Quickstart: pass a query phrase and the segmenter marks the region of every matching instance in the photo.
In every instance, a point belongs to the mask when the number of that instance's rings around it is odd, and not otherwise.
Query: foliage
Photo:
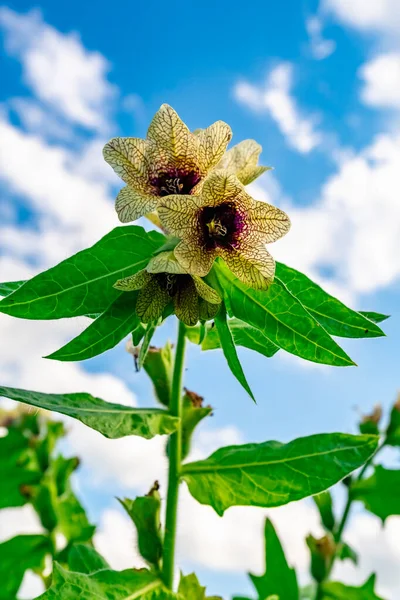
[[[271,521],[265,526],[266,568],[264,575],[250,575],[259,600],[341,599],[376,600],[373,576],[360,589],[329,581],[335,560],[358,560],[354,550],[341,539],[352,503],[358,501],[383,520],[400,510],[397,496],[399,472],[375,464],[371,475],[368,470],[383,445],[400,446],[400,410],[396,402],[386,431],[381,431],[379,410],[363,419],[360,436],[340,433],[317,434],[283,443],[273,440],[220,448],[205,460],[189,460],[192,438],[197,426],[213,413],[197,393],[182,387],[186,341],[199,345],[203,351],[221,349],[231,372],[253,400],[253,394],[240,362],[239,347],[271,359],[281,349],[302,359],[331,366],[355,366],[354,361],[334,338],[373,338],[385,335],[378,324],[388,317],[375,312],[356,312],[323,290],[307,276],[286,265],[276,263],[266,248],[290,229],[290,218],[280,209],[252,198],[244,186],[269,169],[258,164],[261,146],[249,139],[226,151],[232,132],[221,120],[192,134],[173,109],[164,104],[152,120],[145,141],[137,138],[113,138],[104,148],[104,158],[127,185],[117,194],[116,209],[122,223],[145,215],[163,231],[148,231],[136,225],[117,227],[96,243],[27,281],[0,283],[0,312],[22,319],[48,320],[83,316],[89,319],[86,330],[46,358],[61,361],[82,361],[101,355],[128,336],[137,371],[143,369],[152,381],[158,407],[138,408],[111,403],[86,393],[52,394],[1,386],[0,396],[20,402],[19,408],[0,417],[7,434],[0,438],[1,508],[32,505],[44,527],[44,535],[18,536],[0,545],[1,600],[14,599],[26,570],[38,573],[47,588],[41,600],[88,598],[115,600],[211,600],[195,575],[181,575],[178,590],[174,584],[175,562],[174,555],[180,483],[185,482],[193,497],[222,515],[230,506],[278,506],[314,495],[326,534],[320,539],[306,538],[311,552],[311,573],[316,583],[301,590]],[[48,410],[76,419],[110,439],[133,435],[148,439],[165,434],[169,468],[165,524],[160,522],[161,500],[157,481],[146,496],[120,500],[137,532],[139,550],[149,568],[114,571],[93,547],[93,528],[69,481],[80,460],[59,455],[56,445],[65,433],[62,423],[50,421]],[[152,346],[159,327],[175,313],[180,323],[176,351],[169,342],[161,349]],[[329,488],[343,479],[349,497],[342,517],[338,517]],[[47,556],[53,560],[53,573],[48,577],[44,567]],[[57,534],[63,534],[66,544],[60,549],[56,543]],[[39,412],[27,412],[26,405],[35,407]]]

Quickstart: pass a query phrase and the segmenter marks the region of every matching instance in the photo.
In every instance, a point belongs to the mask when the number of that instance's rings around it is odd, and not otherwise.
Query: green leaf
[[[211,597],[206,596],[206,587],[201,586],[196,575],[193,572],[192,574],[185,576],[181,574],[178,590],[178,594],[179,594],[186,600],[223,600],[220,598],[215,596]]]
[[[221,448],[204,460],[183,465],[182,476],[187,483],[192,496],[200,502],[212,506],[220,516],[229,506],[246,505],[266,507],[279,506],[323,491],[333,485],[363,464],[375,452],[378,442],[378,436],[358,436],[336,433],[315,435],[297,439],[286,444],[275,441],[270,441],[258,444],[249,444]]]
[[[335,519],[333,511],[333,506],[332,497],[329,491],[325,491],[312,497],[319,511],[321,518],[322,523],[326,530],[333,531],[335,524]]]
[[[134,500],[126,498],[119,501],[132,520],[136,527],[138,536],[138,546],[140,554],[150,565],[154,565],[157,569],[159,567],[163,549],[161,533],[160,512],[160,496],[158,492],[158,485],[155,485],[148,496],[138,497]]]
[[[297,356],[314,362],[338,366],[346,366],[355,364],[294,296],[287,289],[279,280],[275,281],[267,291],[258,291],[240,282],[227,268],[221,261],[216,261],[214,269],[219,285],[219,290],[225,300],[229,313],[261,331],[271,341],[277,346]]]
[[[271,521],[267,519],[265,525],[266,570],[263,576],[249,575],[254,585],[261,600],[270,596],[275,595],[286,600],[298,600],[299,594],[297,580],[295,571],[288,564],[282,546]]]
[[[237,354],[236,349],[227,321],[226,309],[223,302],[220,309],[215,318],[215,322],[221,346],[229,367],[234,376],[254,401],[256,400],[249,386],[245,376]]]
[[[155,332],[157,328],[157,324],[153,323],[148,323],[146,327],[146,332],[145,330],[144,338],[140,347],[138,359],[138,369],[140,370],[144,364],[149,350],[151,341]]]
[[[261,331],[236,318],[228,319],[228,325],[232,335],[235,345],[245,347],[255,351],[269,358],[273,356],[279,349],[276,345],[271,342]],[[211,350],[220,348],[221,346],[218,333],[215,327],[208,327],[206,336],[201,344],[202,350]]]
[[[35,487],[40,481],[41,475],[37,461],[34,452],[29,446],[29,439],[16,429],[9,429],[7,435],[0,438],[0,479],[1,483],[0,504],[0,509],[10,507],[19,507],[25,505],[31,498]]]
[[[386,433],[386,438],[385,443],[391,446],[400,446],[400,397],[399,397],[392,408],[388,427]]]
[[[389,316],[391,315],[387,315],[375,312],[365,311],[359,311],[360,314],[364,316],[368,319],[376,323],[379,323],[384,321],[391,317]]]
[[[181,439],[181,447],[182,461],[186,458],[190,452],[192,436],[196,427],[201,421],[212,413],[212,409],[210,406],[204,407],[202,406],[203,398],[195,393],[185,389],[185,394],[182,403],[182,416]]]
[[[173,354],[170,342],[168,341],[163,348],[150,347],[143,365],[143,367],[153,384],[155,396],[163,406],[169,407],[170,401],[170,394],[172,382]]]
[[[395,515],[400,515],[400,470],[387,469],[379,465],[375,467],[374,474],[366,479],[354,482],[351,487],[351,495],[355,500],[359,500],[363,502],[366,509],[385,521],[388,516]]]
[[[383,600],[381,597],[377,596],[374,590],[375,584],[375,575],[372,575],[362,587],[353,587],[337,582],[327,582],[322,585],[322,592],[323,590],[322,600]]]
[[[0,311],[16,317],[31,319],[54,319],[91,314],[103,313],[121,293],[112,286],[119,279],[131,275],[144,268],[152,254],[164,241],[164,236],[154,231],[147,232],[141,227],[133,226],[117,227],[93,246],[76,254],[30,280],[0,302]]]
[[[5,397],[47,410],[55,411],[77,419],[86,425],[100,432],[106,437],[113,439],[131,435],[137,435],[149,439],[156,435],[169,434],[175,431],[178,425],[179,419],[170,415],[166,411],[158,409],[139,409],[106,402],[87,393],[61,394],[50,394],[0,386],[0,395]]]
[[[300,589],[300,600],[315,600],[316,594],[316,587],[314,583]]]
[[[23,283],[24,285],[25,281],[15,281],[11,282],[6,282],[0,283],[0,296],[6,296],[10,294],[19,288]]]
[[[103,569],[108,569],[110,568],[106,560],[91,546],[83,544],[74,544],[71,548],[68,555],[68,563],[69,569],[80,573],[91,574]]]
[[[96,600],[178,600],[173,593],[166,590],[161,580],[148,570],[136,570],[130,569],[123,571],[102,570],[91,574],[86,574],[68,571],[56,563],[54,566],[52,586],[36,600],[71,600],[96,598]]]
[[[91,525],[87,517],[85,510],[71,489],[69,489],[58,498],[56,510],[58,521],[57,531],[60,531],[65,537],[69,543],[74,542],[87,542],[91,540],[95,531],[95,526]]]
[[[344,542],[341,542],[338,547],[336,553],[336,555],[338,559],[343,561],[347,559],[351,561],[356,565],[358,565],[358,555],[354,549],[351,546]]]
[[[46,555],[51,553],[50,541],[47,537],[40,535],[20,535],[0,544],[0,600],[8,600],[15,599],[23,579],[26,570],[38,570],[42,571]]]
[[[324,328],[331,335],[342,337],[355,338],[378,337],[385,335],[381,329],[373,322],[362,314],[351,309],[346,306],[341,302],[326,292],[317,284],[303,274],[281,263],[276,263],[276,271],[275,280],[279,281],[288,289],[291,294],[297,298],[308,311]]]
[[[60,349],[44,358],[62,361],[79,361],[89,359],[100,354],[114,347],[133,330],[140,324],[140,322],[135,310],[137,292],[123,294],[112,303],[105,312],[101,315],[93,322],[83,332]]]

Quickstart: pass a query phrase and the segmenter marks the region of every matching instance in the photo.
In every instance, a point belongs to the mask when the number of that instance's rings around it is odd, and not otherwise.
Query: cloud
[[[273,253],[276,258],[308,274],[329,289],[342,290],[345,295],[340,295],[346,302],[346,294],[349,299],[387,287],[399,279],[400,275],[400,205],[398,201],[398,174],[400,170],[400,133],[377,135],[366,148],[343,156],[336,172],[329,176],[314,203],[306,207],[296,206],[285,196],[276,184],[272,194],[273,202],[279,204],[290,216],[293,225],[290,234],[273,245]],[[272,190],[267,190],[266,197],[262,198],[263,182],[272,176],[268,174],[253,187],[255,197],[266,199]]]
[[[297,105],[296,101],[291,92],[293,85],[293,64],[285,62],[281,62],[270,71],[265,84],[257,86],[244,81],[237,83],[234,89],[235,99],[257,113],[268,113],[275,122],[290,146],[299,152],[306,154],[318,146],[321,141],[321,134],[316,130],[315,117],[307,117],[303,116]]]
[[[400,26],[400,3],[396,0],[371,0],[367,1],[363,0],[323,0],[321,4],[323,12],[334,15],[338,19],[345,24],[363,32],[374,32],[392,35],[398,35],[398,31]]]
[[[362,66],[359,71],[359,75],[363,81],[364,85],[361,91],[361,98],[364,103],[370,106],[378,108],[400,109],[400,52],[391,52],[378,55]]]
[[[19,14],[3,6],[0,10],[0,23],[5,35],[5,45],[7,52],[21,61],[23,68],[23,79],[41,101],[66,120],[91,130],[103,130],[107,128],[107,119],[110,105],[117,89],[108,82],[107,76],[110,66],[107,60],[100,53],[87,50],[76,33],[63,34],[44,22],[39,10],[33,10],[25,14]]]
[[[315,15],[310,17],[306,21],[306,27],[310,40],[310,50],[313,57],[318,60],[322,60],[330,56],[336,50],[336,42],[333,40],[324,39],[322,34],[323,28],[323,24],[321,18]]]

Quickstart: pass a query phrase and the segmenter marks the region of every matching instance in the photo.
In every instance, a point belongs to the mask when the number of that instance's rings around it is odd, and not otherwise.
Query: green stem
[[[181,465],[181,423],[178,430],[170,436],[169,445],[169,471],[164,544],[163,557],[163,577],[165,584],[169,589],[173,590],[175,548],[178,502],[180,473]],[[182,402],[182,384],[186,337],[185,334],[185,325],[179,320],[178,336],[175,357],[170,404],[170,413],[175,416],[181,418]]]
[[[349,485],[347,501],[343,511],[342,517],[334,534],[334,539],[337,545],[341,542],[343,533],[348,521],[353,502],[353,498],[351,494],[351,484]],[[373,462],[378,454],[386,445],[386,439],[379,446],[374,454],[364,465],[360,471],[356,479],[357,482],[362,480],[368,468]],[[325,582],[328,579],[332,571],[337,556],[335,552],[332,558],[330,565],[325,578]],[[323,582],[319,582],[317,587],[316,598],[315,600],[321,600],[323,597],[322,586]]]

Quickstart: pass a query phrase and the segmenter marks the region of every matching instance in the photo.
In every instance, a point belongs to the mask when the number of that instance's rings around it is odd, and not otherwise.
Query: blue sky
[[[214,416],[197,437],[197,455],[206,455],[219,445],[245,441],[285,440],[324,431],[354,431],[357,418],[378,402],[389,408],[397,393],[400,281],[400,209],[397,190],[400,165],[400,10],[397,0],[339,1],[273,3],[253,2],[246,7],[237,3],[134,3],[126,1],[84,3],[73,0],[67,3],[19,1],[0,8],[1,57],[0,118],[0,280],[28,277],[92,243],[118,224],[112,203],[120,184],[101,157],[102,144],[115,135],[144,136],[150,119],[161,103],[170,103],[193,130],[222,118],[232,126],[235,143],[250,136],[263,145],[262,163],[275,167],[252,186],[253,196],[276,203],[290,214],[294,226],[287,237],[270,248],[275,257],[301,270],[354,307],[379,311],[393,315],[386,325],[387,339],[343,342],[359,368],[330,369],[301,361],[280,352],[271,360],[241,350],[241,361],[259,404],[253,405],[230,375],[221,353],[202,353],[194,346],[189,349],[185,383],[215,407]],[[3,383],[47,391],[90,391],[111,400],[149,404],[152,390],[144,375],[135,374],[123,344],[102,357],[79,364],[62,365],[40,359],[82,330],[84,320],[46,324],[24,322],[0,317],[1,337],[12,341],[0,353],[0,375]],[[98,541],[116,567],[131,564],[134,541],[113,497],[117,494],[133,495],[147,491],[155,477],[166,480],[160,441],[125,440],[119,443],[106,441],[74,424],[67,450],[81,454],[84,466],[76,482],[100,530]],[[180,559],[185,570],[196,569],[211,593],[228,595],[250,592],[244,571],[262,569],[261,527],[265,512],[257,509],[231,509],[222,520],[203,507],[196,507],[183,489]],[[381,544],[380,592],[391,600],[400,592],[392,571],[400,557],[392,542],[400,528],[399,520],[391,517],[383,533],[374,518],[356,514],[349,537],[364,550],[377,535]],[[304,502],[271,512],[291,558],[304,578],[308,559],[301,537],[310,530],[319,531],[312,504]],[[337,574],[350,581],[360,581],[377,559],[369,549],[358,575],[347,565]],[[31,577],[21,597],[31,598],[37,584]],[[157,335],[161,344],[174,330],[170,323]],[[33,527],[31,515],[26,515],[27,527]]]

